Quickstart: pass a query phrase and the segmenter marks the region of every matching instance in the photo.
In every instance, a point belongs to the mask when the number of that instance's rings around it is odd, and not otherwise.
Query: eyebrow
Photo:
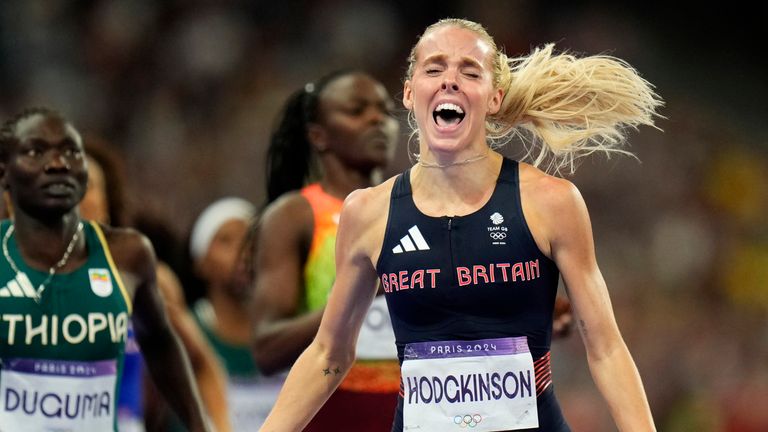
[[[45,146],[49,147],[57,145],[68,146],[77,146],[78,144],[74,138],[67,136],[60,140],[52,142],[42,137],[38,136],[33,136],[20,141],[21,145],[22,144],[26,143],[30,145],[41,146]]]
[[[423,60],[423,63],[437,62],[441,62],[445,63],[447,58],[446,54],[434,54],[427,57]],[[466,56],[462,56],[461,61],[463,65],[468,65],[480,68],[482,69],[484,66],[475,59],[471,57]]]

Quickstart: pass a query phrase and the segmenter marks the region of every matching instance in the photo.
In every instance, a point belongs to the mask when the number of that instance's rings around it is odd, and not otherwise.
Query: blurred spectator
[[[210,417],[219,431],[230,430],[226,415],[226,405],[221,395],[225,392],[223,374],[212,351],[200,334],[183,300],[182,289],[174,273],[162,260],[158,260],[157,285],[164,298],[169,320],[188,354],[201,396]],[[127,203],[126,185],[119,153],[106,142],[93,135],[85,135],[84,142],[89,170],[88,190],[80,205],[80,211],[83,218],[117,226],[131,226],[132,219]],[[130,326],[127,344],[124,373],[118,407],[118,422],[121,431],[143,431],[145,399],[143,382],[144,376],[141,356]],[[148,423],[156,423],[158,419],[150,419]]]
[[[235,431],[249,431],[258,429],[274,403],[282,381],[278,378],[268,378],[261,375],[252,355],[251,347],[254,326],[250,311],[250,283],[242,253],[247,231],[255,215],[255,206],[240,198],[229,197],[220,199],[208,206],[199,216],[192,229],[190,239],[190,249],[196,275],[202,280],[205,288],[205,296],[197,300],[194,305],[195,319],[225,366],[228,374],[228,403],[231,422]]]

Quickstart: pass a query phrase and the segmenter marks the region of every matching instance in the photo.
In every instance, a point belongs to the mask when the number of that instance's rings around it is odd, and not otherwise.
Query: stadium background
[[[25,106],[44,105],[60,109],[82,130],[105,138],[124,152],[134,198],[171,219],[182,236],[204,205],[223,195],[240,195],[260,204],[264,196],[263,160],[270,127],[288,93],[338,66],[370,70],[400,99],[406,54],[425,26],[444,16],[466,17],[483,23],[509,54],[520,54],[551,40],[560,48],[588,54],[607,53],[625,59],[655,86],[666,102],[660,132],[647,128],[631,134],[630,147],[640,159],[590,157],[571,178],[580,188],[591,210],[599,260],[611,292],[618,321],[642,374],[658,426],[662,431],[768,431],[768,160],[768,90],[763,57],[768,7],[738,2],[661,6],[649,3],[479,0],[427,2],[396,0],[219,1],[89,0],[3,0],[0,4],[0,118],[4,119]],[[576,432],[612,430],[606,408],[589,377],[581,341],[575,336],[554,345],[554,381],[566,415]],[[408,166],[406,125],[390,175]]]

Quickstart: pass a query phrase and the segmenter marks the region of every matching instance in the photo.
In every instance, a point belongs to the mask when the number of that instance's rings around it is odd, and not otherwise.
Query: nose
[[[451,91],[455,92],[459,91],[459,86],[455,75],[450,73],[444,74],[444,79],[441,86],[442,90],[447,91]]]
[[[455,82],[443,82],[442,87],[442,89],[447,91],[448,90],[456,92],[459,90],[459,85]]]
[[[370,123],[377,124],[383,123],[387,115],[384,110],[378,107],[373,106],[368,108],[368,120]]]
[[[46,172],[68,171],[72,168],[70,162],[66,156],[61,152],[57,151],[53,151],[49,158],[44,166]]]

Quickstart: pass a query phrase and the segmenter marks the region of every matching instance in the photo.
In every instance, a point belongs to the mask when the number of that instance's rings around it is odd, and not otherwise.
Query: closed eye
[[[357,117],[363,114],[365,109],[365,106],[361,105],[355,105],[357,106],[350,107],[345,110],[347,114],[351,115],[352,116]]]
[[[472,67],[471,68],[467,68],[463,69],[462,73],[466,76],[473,79],[482,77],[481,76],[481,72],[476,69],[476,68]]]

